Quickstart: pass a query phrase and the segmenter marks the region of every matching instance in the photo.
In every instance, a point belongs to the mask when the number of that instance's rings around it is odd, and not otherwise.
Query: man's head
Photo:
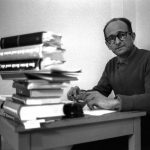
[[[104,29],[104,33],[106,44],[110,50],[112,50],[114,54],[115,54],[121,57],[124,57],[128,55],[134,44],[135,37],[135,33],[133,33],[132,28],[131,22],[128,19],[124,18],[113,18],[105,25]]]

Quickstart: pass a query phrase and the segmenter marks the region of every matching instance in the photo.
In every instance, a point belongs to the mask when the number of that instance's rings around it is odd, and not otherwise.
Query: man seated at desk
[[[108,47],[116,56],[109,61],[106,65],[105,69],[97,85],[91,90],[82,90],[77,86],[71,88],[68,93],[68,99],[77,101],[80,100],[86,101],[86,102],[90,109],[94,109],[95,107],[99,108],[123,111],[141,110],[147,111],[147,116],[142,119],[142,150],[148,150],[148,145],[150,149],[150,144],[148,144],[148,138],[150,135],[147,131],[150,131],[150,122],[149,118],[150,106],[150,51],[142,49],[137,48],[134,43],[135,37],[135,33],[133,32],[131,23],[128,19],[124,18],[113,18],[106,24],[104,28],[104,32],[105,42]],[[86,150],[93,149],[100,149],[104,150],[112,148],[110,149],[120,150],[127,149],[127,140],[124,136],[124,138],[120,138],[120,142],[114,139],[106,141],[82,144],[83,145],[76,146],[72,149],[77,149],[77,150],[86,148]],[[110,98],[108,97],[113,89],[116,98]]]

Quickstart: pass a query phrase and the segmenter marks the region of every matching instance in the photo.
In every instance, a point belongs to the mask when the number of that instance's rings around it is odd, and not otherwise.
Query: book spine
[[[25,84],[21,83],[23,84],[16,82],[18,81],[14,81],[12,85],[13,88],[26,89],[28,90],[28,86],[27,83],[23,83]]]
[[[12,96],[13,101],[18,103],[25,104],[26,106],[27,98],[26,96],[21,96],[14,94]]]
[[[3,103],[3,108],[4,112],[14,117],[15,117],[15,118],[20,120],[20,110],[22,105],[18,103],[14,103],[14,102],[10,100],[6,100],[4,104]]]
[[[42,58],[42,45],[35,45],[37,46],[33,45],[35,46],[30,46],[15,48],[10,48],[2,50],[0,50],[0,62],[14,61],[23,60],[37,59]]]
[[[19,119],[3,111],[4,112],[0,112],[0,116],[2,116],[8,119],[15,121],[19,123],[21,123]]]
[[[15,88],[16,90],[16,94],[19,95],[29,97],[31,96],[31,92],[29,90],[20,88]]]
[[[49,31],[45,32],[47,31],[43,31],[41,32],[37,32],[25,34],[12,36],[6,37],[2,37],[1,40],[0,45],[2,50],[3,49],[16,47],[25,46],[40,44],[44,44],[46,46],[54,46],[61,47],[61,40],[62,36],[60,35],[55,34]]]
[[[0,62],[0,71],[14,71],[25,70],[29,70],[40,69],[40,60],[29,60],[25,61],[20,61],[6,62]]]
[[[24,46],[36,44],[40,44],[44,41],[42,41],[43,32],[35,32],[37,33],[33,33],[18,35],[14,36],[6,37],[1,38],[1,42],[0,44],[2,49],[7,48],[15,47]]]
[[[46,47],[41,44],[40,45],[36,45],[28,46],[13,48],[4,49],[0,50],[0,62],[15,61],[22,60],[39,59],[45,59],[43,58],[48,57],[52,59],[52,60],[56,60],[65,61],[64,56],[63,58],[64,50],[60,49],[57,49],[57,47],[48,46]]]

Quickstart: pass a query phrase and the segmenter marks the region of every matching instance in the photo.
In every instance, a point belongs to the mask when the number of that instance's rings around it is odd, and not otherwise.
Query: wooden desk
[[[140,117],[145,115],[145,112],[117,112],[115,113],[107,114],[100,116],[87,116],[80,118],[71,119],[67,119],[59,121],[54,122],[50,124],[45,125],[47,126],[39,129],[26,130],[21,126],[14,122],[10,120],[0,117],[0,134],[4,139],[8,141],[14,150],[41,150],[60,147],[81,143],[105,139],[122,136],[129,135],[129,150],[140,150],[141,137],[140,132]]]

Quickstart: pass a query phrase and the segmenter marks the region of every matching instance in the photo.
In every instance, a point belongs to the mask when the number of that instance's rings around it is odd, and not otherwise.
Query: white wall
[[[137,40],[137,44],[140,48],[144,48],[150,50],[150,39],[149,41],[150,37],[150,1],[148,0],[137,0],[136,3],[136,25],[137,23],[136,30]]]
[[[0,37],[31,32],[45,30],[51,30],[55,32],[63,34],[63,38],[64,46],[67,48],[66,55],[68,63],[72,65],[76,64],[76,65],[81,67],[83,72],[79,78],[79,81],[75,83],[72,83],[72,85],[79,85],[81,88],[88,89],[94,86],[98,81],[101,75],[103,70],[106,63],[113,55],[106,47],[103,35],[103,28],[105,24],[110,18],[115,17],[127,16],[128,17],[135,22],[135,10],[130,8],[135,8],[135,0],[0,0]],[[0,80],[1,87],[0,88],[0,94],[6,94],[14,92],[11,86],[12,82]],[[133,15],[128,15],[131,13]]]

